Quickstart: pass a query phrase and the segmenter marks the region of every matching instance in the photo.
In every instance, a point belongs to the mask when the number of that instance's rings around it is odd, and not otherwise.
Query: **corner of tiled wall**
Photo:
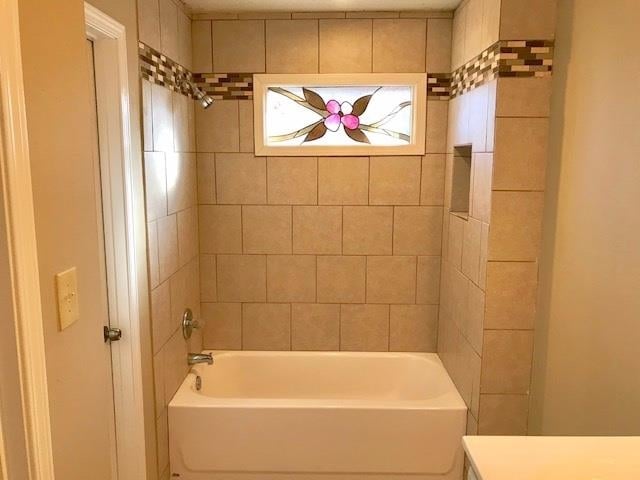
[[[464,68],[481,80],[460,91],[449,103],[446,203],[451,195],[455,145],[470,145],[473,153],[470,190],[471,199],[468,219],[451,213],[445,221],[442,285],[438,351],[470,409],[468,434],[525,434],[527,430],[528,397],[532,357],[538,261],[545,178],[550,90],[550,67],[555,14],[555,0],[465,0],[455,13],[453,24],[452,68]],[[483,60],[491,67],[493,46],[499,41],[507,47],[499,50],[512,73],[481,76]],[[533,62],[515,60],[511,47],[538,54],[540,59]]]
[[[197,199],[196,142],[195,131],[195,106],[193,100],[160,84],[142,78],[143,103],[142,108],[144,164],[150,279],[154,377],[155,381],[157,475],[160,480],[169,479],[168,432],[167,404],[187,373],[187,352],[202,350],[202,336],[197,331],[189,342],[183,339],[180,326],[183,312],[187,307],[192,309],[196,318],[200,318],[200,288]],[[192,68],[191,43],[191,20],[181,3],[170,0],[141,0],[138,5],[139,31],[140,41],[187,69]]]

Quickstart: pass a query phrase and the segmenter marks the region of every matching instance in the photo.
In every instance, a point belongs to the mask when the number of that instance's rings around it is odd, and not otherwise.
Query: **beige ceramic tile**
[[[198,255],[199,242],[198,229],[198,207],[195,206],[178,212],[177,217],[178,239],[178,250],[179,264],[181,267]]]
[[[241,304],[237,303],[202,303],[202,317],[205,323],[204,332],[203,345],[205,349],[238,350],[242,348],[242,319]]]
[[[266,204],[266,160],[262,157],[255,157],[251,154],[221,154],[216,154],[216,184],[217,200],[219,204]]]
[[[318,73],[319,43],[318,20],[266,20],[266,68],[268,73]]]
[[[366,273],[365,269],[366,261],[366,257],[350,256],[321,256],[317,258],[317,290],[318,302],[327,303],[364,303],[365,299],[365,291]]]
[[[390,336],[389,351],[398,351],[435,352],[437,347],[437,333],[438,307],[434,305],[390,305]]]
[[[207,73],[208,72],[213,72],[212,59],[212,42],[211,21],[192,21],[192,28],[193,62],[193,68],[195,72]]]
[[[350,12],[346,12],[346,17],[349,18],[373,18],[371,19],[378,18],[378,19],[385,18],[399,18],[399,12],[395,11],[352,11]]]
[[[244,206],[242,210],[243,236],[243,249],[244,253],[254,254],[257,253],[280,254],[292,253],[292,245],[291,207],[285,206]]]
[[[514,435],[518,436],[527,434],[527,428],[528,406],[529,400],[528,395],[480,395],[480,408],[478,430],[478,434],[483,435]]]
[[[168,212],[173,213],[197,205],[197,174],[196,155],[191,153],[167,153],[166,158],[167,184],[167,192]]]
[[[292,342],[292,350],[301,350],[332,351],[339,350],[340,336],[340,305],[310,304],[294,304],[291,306]]]
[[[242,253],[242,239],[241,206],[227,206],[199,205],[199,227],[200,249],[201,253],[207,253],[211,254],[220,253]]]
[[[481,393],[520,394],[527,393],[529,389],[533,346],[533,332],[518,330],[485,330],[483,342]]]
[[[474,153],[472,163],[471,211],[471,216],[484,222],[488,222],[490,217],[492,179],[493,158],[493,154],[489,153]]]
[[[429,18],[427,22],[426,66],[427,73],[451,73],[451,55],[452,33],[452,19],[440,18]]]
[[[367,303],[374,303],[410,304],[415,303],[416,287],[416,257],[408,256],[396,256],[388,257],[367,257]]]
[[[465,59],[470,59],[481,53],[483,49],[482,42],[482,24],[484,0],[469,0],[466,7],[467,13],[467,19],[465,33]]]
[[[216,261],[216,255],[200,255],[200,286],[201,302],[217,302],[217,284]]]
[[[341,305],[341,312],[340,335],[340,350],[347,351],[387,351],[389,343],[389,305]]]
[[[291,350],[291,313],[289,304],[243,304],[242,338],[243,349],[248,350]]]
[[[138,11],[138,29],[139,41],[143,42],[148,45],[157,50],[161,50],[160,35],[160,19],[159,4],[157,0],[140,0],[137,5]]]
[[[462,273],[474,283],[478,285],[479,279],[480,251],[481,247],[481,222],[470,217],[464,226],[464,230],[461,265]]]
[[[152,333],[153,351],[155,355],[168,340],[172,332],[170,323],[171,319],[170,292],[170,282],[164,282],[151,292],[151,315]]]
[[[494,163],[493,168],[493,189],[500,190],[544,190],[545,184],[546,162],[548,151],[549,118],[498,118],[496,122]]]
[[[468,321],[466,328],[466,337],[476,353],[482,355],[483,335],[483,329],[485,326],[485,294],[480,288],[473,284],[469,284],[467,317]]]
[[[200,317],[199,267],[199,259],[195,258],[182,268],[181,268],[170,278],[171,314],[171,332],[179,330],[184,312],[186,308],[191,308],[195,319]]]
[[[440,280],[441,256],[421,256],[417,258],[417,276],[416,299],[416,304],[426,304],[435,305],[439,303],[440,289]]]
[[[265,22],[261,20],[245,20],[235,21],[212,21],[213,49],[213,66],[215,72],[247,72],[256,73],[265,72]]]
[[[154,84],[151,87],[152,111],[153,139],[153,151],[171,152],[174,150],[173,135],[172,92],[161,86]]]
[[[369,163],[369,157],[319,157],[318,162],[318,198],[320,204],[341,205],[364,205],[368,203]]]
[[[487,266],[487,301],[485,326],[491,329],[532,329],[534,325],[537,295],[538,271],[536,262],[489,262]]]
[[[465,59],[465,39],[467,16],[467,3],[463,3],[455,12],[452,25],[452,58],[451,65],[453,71],[458,68],[468,59]]]
[[[449,102],[443,101],[432,101],[427,101],[426,132],[426,153],[447,153],[447,127]]]
[[[266,257],[261,255],[219,255],[217,258],[217,289],[219,302],[262,302],[266,301]]]
[[[270,302],[314,302],[316,299],[316,260],[315,256],[307,255],[269,255],[267,258],[267,300]]]
[[[409,10],[407,11],[400,11],[399,14],[400,18],[425,18],[429,19],[432,18],[439,19],[437,18],[452,19],[453,17],[453,12],[449,10]]]
[[[464,96],[466,97],[466,109],[469,122],[469,134],[473,152],[487,152],[487,133],[489,91],[489,86],[486,84],[472,90]]]
[[[486,284],[486,277],[488,253],[489,231],[489,224],[483,222],[482,226],[481,235],[480,265],[479,274],[479,281],[478,285],[481,289],[485,290]]]
[[[550,107],[551,87],[552,77],[537,77],[521,78],[500,78],[497,82],[497,96],[496,115],[499,117],[548,117],[550,112]]]
[[[418,205],[420,200],[420,181],[421,157],[407,156],[391,156],[387,157],[371,157],[370,162],[370,204],[383,205]]]
[[[442,207],[394,207],[393,255],[441,255],[442,219],[443,211]]]
[[[178,62],[179,49],[178,44],[178,20],[177,22],[178,10],[176,4],[171,0],[159,0],[160,24],[161,52],[168,57]]]
[[[214,154],[208,153],[196,154],[197,172],[197,182],[198,204],[216,204],[215,174],[215,161]]]
[[[143,152],[153,151],[154,148],[153,143],[153,123],[152,100],[152,84],[147,80],[141,78],[142,114]]]
[[[182,333],[176,331],[172,336],[163,349],[164,351],[164,382],[165,404],[168,404],[172,398],[185,377],[187,367],[184,360],[187,354],[187,344],[182,337]]]
[[[445,166],[445,160],[446,156],[443,154],[430,154],[422,157],[421,190],[420,201],[421,205],[439,206],[444,205]]]
[[[171,276],[178,268],[178,255],[177,232],[177,222],[176,215],[171,215],[157,220],[158,232],[159,278],[161,283]]]
[[[240,148],[239,118],[239,111],[238,109],[239,101],[233,100],[220,100],[214,102],[212,106],[206,110],[199,107],[196,110],[196,129],[197,151],[200,153],[211,152],[238,152]]]
[[[367,73],[372,71],[372,20],[364,19],[324,19],[319,21],[320,55],[320,73]]]
[[[487,129],[486,148],[487,152],[493,152],[495,145],[495,124],[496,116],[497,94],[497,81],[495,80],[487,83],[488,95]]]
[[[239,120],[240,152],[254,152],[254,140],[253,117],[253,102],[249,100],[238,100],[239,110]]]
[[[150,287],[155,288],[159,283],[159,264],[158,241],[157,221],[152,221],[147,224],[147,239],[148,251],[149,277]]]
[[[556,17],[556,0],[504,0],[501,2],[500,19],[500,39],[508,40],[515,39],[523,40],[536,39],[553,39],[555,35]]]
[[[166,168],[165,163],[165,154],[161,152],[144,152],[145,190],[147,220],[152,221],[167,214]]]
[[[470,413],[467,417],[466,435],[469,436],[474,436],[478,434],[478,423],[474,416]]]
[[[453,321],[460,329],[462,334],[466,336],[468,323],[469,289],[471,282],[461,272],[456,269],[452,269],[450,281],[452,309],[451,312]]]
[[[306,206],[302,207],[293,207],[293,253],[304,254],[340,254],[342,250],[342,207],[321,207]]]
[[[485,49],[494,44],[499,38],[500,9],[501,5],[501,0],[483,0],[483,8],[482,33],[482,48]]]
[[[156,418],[160,415],[167,404],[165,400],[164,373],[165,370],[164,365],[164,350],[161,350],[158,354],[154,355],[153,360],[154,384],[155,410]]]
[[[268,157],[267,162],[267,173],[268,203],[273,204],[293,204],[312,205],[317,203],[317,159],[313,157]]]
[[[343,254],[348,255],[392,255],[393,207],[364,207],[344,207],[343,218]]]
[[[178,62],[193,72],[192,43],[192,29],[191,20],[184,12],[180,11],[178,13]]]
[[[196,147],[195,142],[195,132],[193,120],[189,117],[194,113],[193,108],[193,100],[186,96],[176,92],[172,92],[174,136],[174,150],[177,152],[195,152]]]
[[[376,19],[373,23],[373,71],[386,73],[397,72],[425,72],[426,52],[426,19]]]
[[[498,261],[534,261],[538,258],[540,251],[540,243],[544,196],[542,192],[503,192],[493,191],[492,196],[491,228],[489,234],[488,259]]]
[[[464,232],[465,220],[454,214],[449,214],[449,229],[447,253],[447,260],[456,268],[460,270],[462,263],[462,250],[464,238]]]

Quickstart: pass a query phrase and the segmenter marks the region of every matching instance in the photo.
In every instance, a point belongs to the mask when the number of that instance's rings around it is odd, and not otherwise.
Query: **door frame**
[[[110,324],[123,330],[123,339],[112,344],[112,362],[118,480],[135,480],[147,478],[143,388],[143,364],[141,316],[141,285],[147,285],[148,279],[146,268],[138,268],[141,263],[146,265],[146,250],[139,248],[145,244],[144,229],[138,228],[139,213],[145,207],[140,205],[136,193],[138,189],[135,163],[138,158],[131,140],[130,94],[127,61],[126,30],[124,26],[85,1],[84,7],[87,38],[94,42],[94,56],[104,231],[104,239]]]

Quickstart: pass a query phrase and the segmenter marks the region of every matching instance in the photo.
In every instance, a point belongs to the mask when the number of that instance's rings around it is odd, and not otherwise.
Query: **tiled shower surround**
[[[147,189],[158,416],[159,472],[166,471],[166,404],[183,375],[186,344],[177,334],[184,294],[190,307],[205,320],[204,347],[212,349],[438,351],[469,408],[469,434],[525,434],[537,279],[540,219],[543,199],[555,2],[551,0],[466,0],[454,14],[443,12],[358,12],[194,15],[191,23],[173,0],[145,0],[139,3],[141,53],[178,72],[183,67],[217,101],[206,112],[193,104],[170,77],[149,71],[143,57],[143,86]],[[337,72],[424,72],[428,74],[427,153],[423,156],[377,157],[255,157],[253,151],[252,73],[333,73]],[[469,212],[451,212],[451,199],[459,180],[453,173],[454,158],[463,151],[470,149]]]

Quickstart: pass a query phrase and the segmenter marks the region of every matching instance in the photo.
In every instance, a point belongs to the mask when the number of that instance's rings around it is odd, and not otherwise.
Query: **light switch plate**
[[[56,274],[57,299],[58,303],[59,325],[61,331],[73,324],[79,319],[79,309],[77,287],[77,277],[76,268],[74,267],[63,272]]]

